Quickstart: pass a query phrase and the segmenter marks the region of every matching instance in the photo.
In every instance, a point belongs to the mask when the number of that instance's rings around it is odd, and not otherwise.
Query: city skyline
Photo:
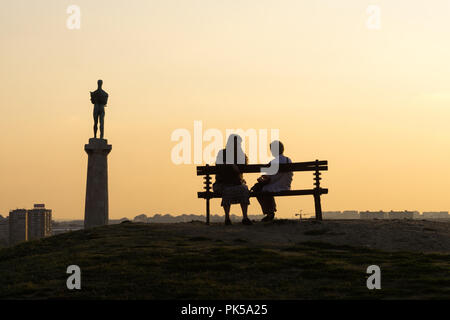
[[[359,210],[353,209],[333,209],[327,208],[322,212],[326,213],[335,212],[374,212],[418,212],[419,214],[428,213],[435,213],[450,212],[450,210],[431,210],[427,209],[423,210],[409,209],[379,209],[363,209]],[[150,213],[145,210],[131,214],[124,215],[120,216],[110,217],[110,220],[116,220],[126,218],[135,217],[144,214],[150,217],[157,215],[170,215],[175,217],[185,215],[194,215],[205,216],[203,210],[200,206],[198,213],[194,210],[190,212],[185,211],[176,213],[172,212],[158,212]],[[304,215],[313,217],[315,215],[314,210],[305,211],[300,208],[297,210],[293,209],[292,214],[286,213],[280,218],[288,219],[294,217],[300,212]],[[67,221],[82,220],[84,219],[83,215],[76,217],[70,217],[58,218],[53,212],[53,221]],[[5,212],[0,212],[0,217],[6,219],[11,211],[18,210],[29,210],[24,207],[14,207]],[[214,215],[222,216],[224,213],[218,209],[210,214]],[[250,215],[259,215],[263,213],[259,212],[252,212],[250,207]],[[239,215],[239,208],[235,208],[231,212]],[[255,211],[259,209],[258,207]]]
[[[382,212],[388,214],[393,212],[396,213],[415,213],[421,216],[427,215],[442,214],[447,214],[450,218],[450,211],[441,210],[439,211],[424,210],[426,211],[410,210],[353,210],[349,209],[341,210],[328,210],[323,211],[324,214],[339,213],[358,213],[356,214],[371,212],[369,213],[378,212]],[[157,216],[161,217],[166,216],[170,216],[174,218],[185,216],[191,216],[206,217],[204,213],[200,212],[197,213],[193,212],[185,212],[177,214],[167,213],[162,212],[158,213],[152,213],[142,212],[131,215],[108,219],[111,221],[118,221],[124,219],[129,219],[133,220],[137,217],[144,215],[149,218],[153,218]],[[298,219],[298,215],[301,214],[306,217],[315,217],[315,213],[313,211],[309,212],[305,212],[302,210],[298,210],[300,211],[295,212],[290,215],[286,215],[285,219]],[[52,216],[52,221],[58,222],[59,221],[83,221],[83,218],[56,218],[54,214]],[[217,217],[223,217],[223,213],[219,211],[215,212],[212,212],[211,215]],[[10,209],[9,213],[16,210],[30,210],[23,208]],[[250,216],[262,216],[262,213],[251,213]],[[3,218],[4,220],[8,219],[8,215],[3,216],[0,212],[0,218],[4,217]],[[240,216],[238,211],[232,216]]]

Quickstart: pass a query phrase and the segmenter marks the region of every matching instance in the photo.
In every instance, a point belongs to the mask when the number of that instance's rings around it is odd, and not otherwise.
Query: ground
[[[150,224],[128,223],[72,232],[0,250],[0,299],[16,298],[39,299],[45,298],[132,299],[394,299],[450,299],[450,222],[387,220],[341,220],[317,222],[313,220],[298,221],[277,220],[272,223],[258,223],[252,226],[213,224],[208,226],[201,222],[170,224]],[[66,286],[66,267],[74,264],[80,266],[82,273],[82,290],[69,291]],[[366,286],[366,268],[374,264],[381,267],[381,290],[368,290]]]

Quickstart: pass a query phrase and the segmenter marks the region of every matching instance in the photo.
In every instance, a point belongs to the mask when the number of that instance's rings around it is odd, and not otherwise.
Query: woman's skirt
[[[247,186],[243,184],[239,185],[214,185],[214,191],[220,192],[222,195],[222,199],[221,206],[229,205],[234,204],[250,204],[249,199],[249,191]]]

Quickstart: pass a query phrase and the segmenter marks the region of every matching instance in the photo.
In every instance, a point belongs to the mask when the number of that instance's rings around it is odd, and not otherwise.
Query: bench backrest
[[[294,171],[328,171],[328,161],[323,161],[315,160],[317,161],[303,162],[299,162],[283,164],[279,164],[279,172]],[[238,167],[241,173],[263,173],[269,170],[269,164],[237,164]],[[197,166],[197,176],[208,175],[215,175],[221,167],[227,164],[221,164],[219,165],[215,165]]]

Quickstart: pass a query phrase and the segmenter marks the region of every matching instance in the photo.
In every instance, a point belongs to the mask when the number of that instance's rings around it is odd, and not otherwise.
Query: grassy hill
[[[0,299],[16,298],[37,299],[57,298],[64,299],[78,298],[97,299],[362,299],[450,298],[450,254],[424,254],[415,252],[386,252],[365,248],[331,244],[320,242],[320,233],[316,237],[316,241],[285,244],[281,243],[267,244],[254,243],[239,237],[223,239],[203,236],[193,236],[178,226],[127,223],[68,233],[41,240],[21,244],[14,247],[0,249]],[[66,267],[74,264],[80,266],[82,273],[82,289],[71,291],[66,288]],[[366,286],[366,267],[372,264],[380,265],[382,290],[368,290]],[[199,223],[196,228],[211,228]],[[230,230],[239,226],[232,225]]]

